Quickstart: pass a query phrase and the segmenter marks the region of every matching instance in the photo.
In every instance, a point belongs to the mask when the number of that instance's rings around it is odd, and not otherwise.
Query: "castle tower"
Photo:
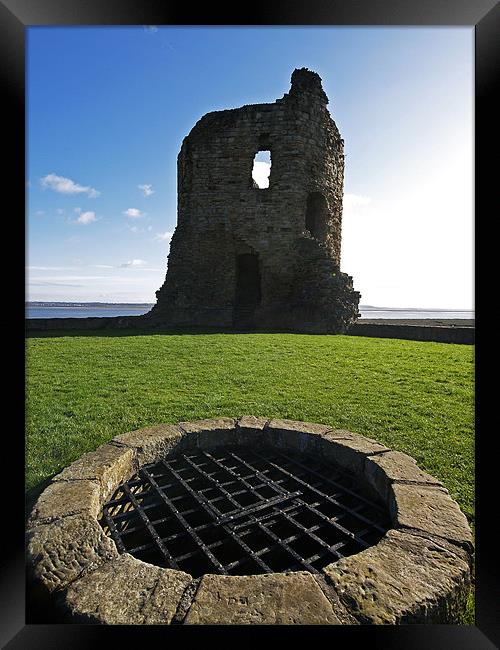
[[[327,109],[328,100],[318,74],[302,67],[293,71],[290,92],[274,103],[249,105],[234,109],[208,113],[199,120],[184,140],[178,158],[178,222],[171,242],[166,280],[157,293],[157,303],[147,317],[157,323],[172,326],[205,326],[335,332],[342,332],[358,317],[359,294],[352,289],[352,278],[340,272],[341,226],[344,166],[343,141]],[[271,169],[268,188],[260,189],[251,178],[254,158],[259,151],[270,151]]]

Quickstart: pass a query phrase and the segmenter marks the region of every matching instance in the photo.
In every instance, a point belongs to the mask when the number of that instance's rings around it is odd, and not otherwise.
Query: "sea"
[[[110,303],[88,302],[26,302],[26,318],[78,318],[112,316],[142,315],[148,312],[152,307],[154,303]],[[360,305],[361,319],[474,319],[476,313],[472,310],[459,310],[404,308],[391,308],[366,305]]]

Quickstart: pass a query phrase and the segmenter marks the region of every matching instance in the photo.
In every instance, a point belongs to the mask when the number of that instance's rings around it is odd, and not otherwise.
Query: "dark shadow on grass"
[[[189,335],[230,334],[256,333],[256,331],[241,331],[229,330],[218,328],[193,328],[177,329],[164,328],[160,329],[115,329],[75,330],[56,330],[32,331],[26,333],[26,338],[46,338],[69,337],[83,337],[87,336],[94,337],[119,337],[142,336],[169,335]],[[260,330],[258,333],[264,333]]]
[[[25,319],[26,338],[82,337],[86,336],[119,337],[164,335],[199,335],[222,334],[263,334],[267,333],[280,334],[332,334],[328,332],[311,331],[311,328],[303,331],[296,327],[284,328],[262,327],[242,328],[231,326],[224,327],[218,326],[166,326],[151,318],[148,314],[138,316],[100,317],[74,318],[34,319]]]
[[[214,327],[213,328],[207,327],[186,327],[184,328],[128,328],[84,329],[80,330],[76,329],[35,330],[26,332],[26,338],[47,338],[70,337],[119,337],[142,336],[155,336],[174,335],[178,336],[187,335],[202,335],[225,334],[231,335],[240,334],[301,334],[316,335],[320,332],[299,331],[295,329],[285,330],[287,329],[238,329]],[[330,333],[324,333],[324,334],[333,335]]]

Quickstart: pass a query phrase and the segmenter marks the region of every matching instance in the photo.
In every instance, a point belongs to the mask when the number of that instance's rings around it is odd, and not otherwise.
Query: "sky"
[[[345,167],[341,270],[352,276],[364,306],[473,309],[473,167],[474,35],[472,27],[423,28],[365,27],[114,27],[27,27],[27,148],[26,159],[27,301],[155,302],[155,292],[164,281],[170,237],[176,226],[177,157],[183,139],[205,112],[274,101],[289,91],[292,69],[306,66],[321,76],[330,112],[345,142]],[[259,160],[260,179],[267,177],[265,161]]]

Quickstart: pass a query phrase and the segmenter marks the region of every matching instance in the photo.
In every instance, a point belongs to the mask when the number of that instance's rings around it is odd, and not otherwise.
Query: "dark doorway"
[[[256,253],[245,253],[236,256],[236,285],[234,307],[234,317],[233,322],[236,327],[254,327],[254,313],[261,300],[261,281],[258,256]]]
[[[322,241],[326,238],[327,230],[328,208],[325,197],[320,192],[311,192],[308,196],[307,201],[305,221],[305,226],[312,236]]]

